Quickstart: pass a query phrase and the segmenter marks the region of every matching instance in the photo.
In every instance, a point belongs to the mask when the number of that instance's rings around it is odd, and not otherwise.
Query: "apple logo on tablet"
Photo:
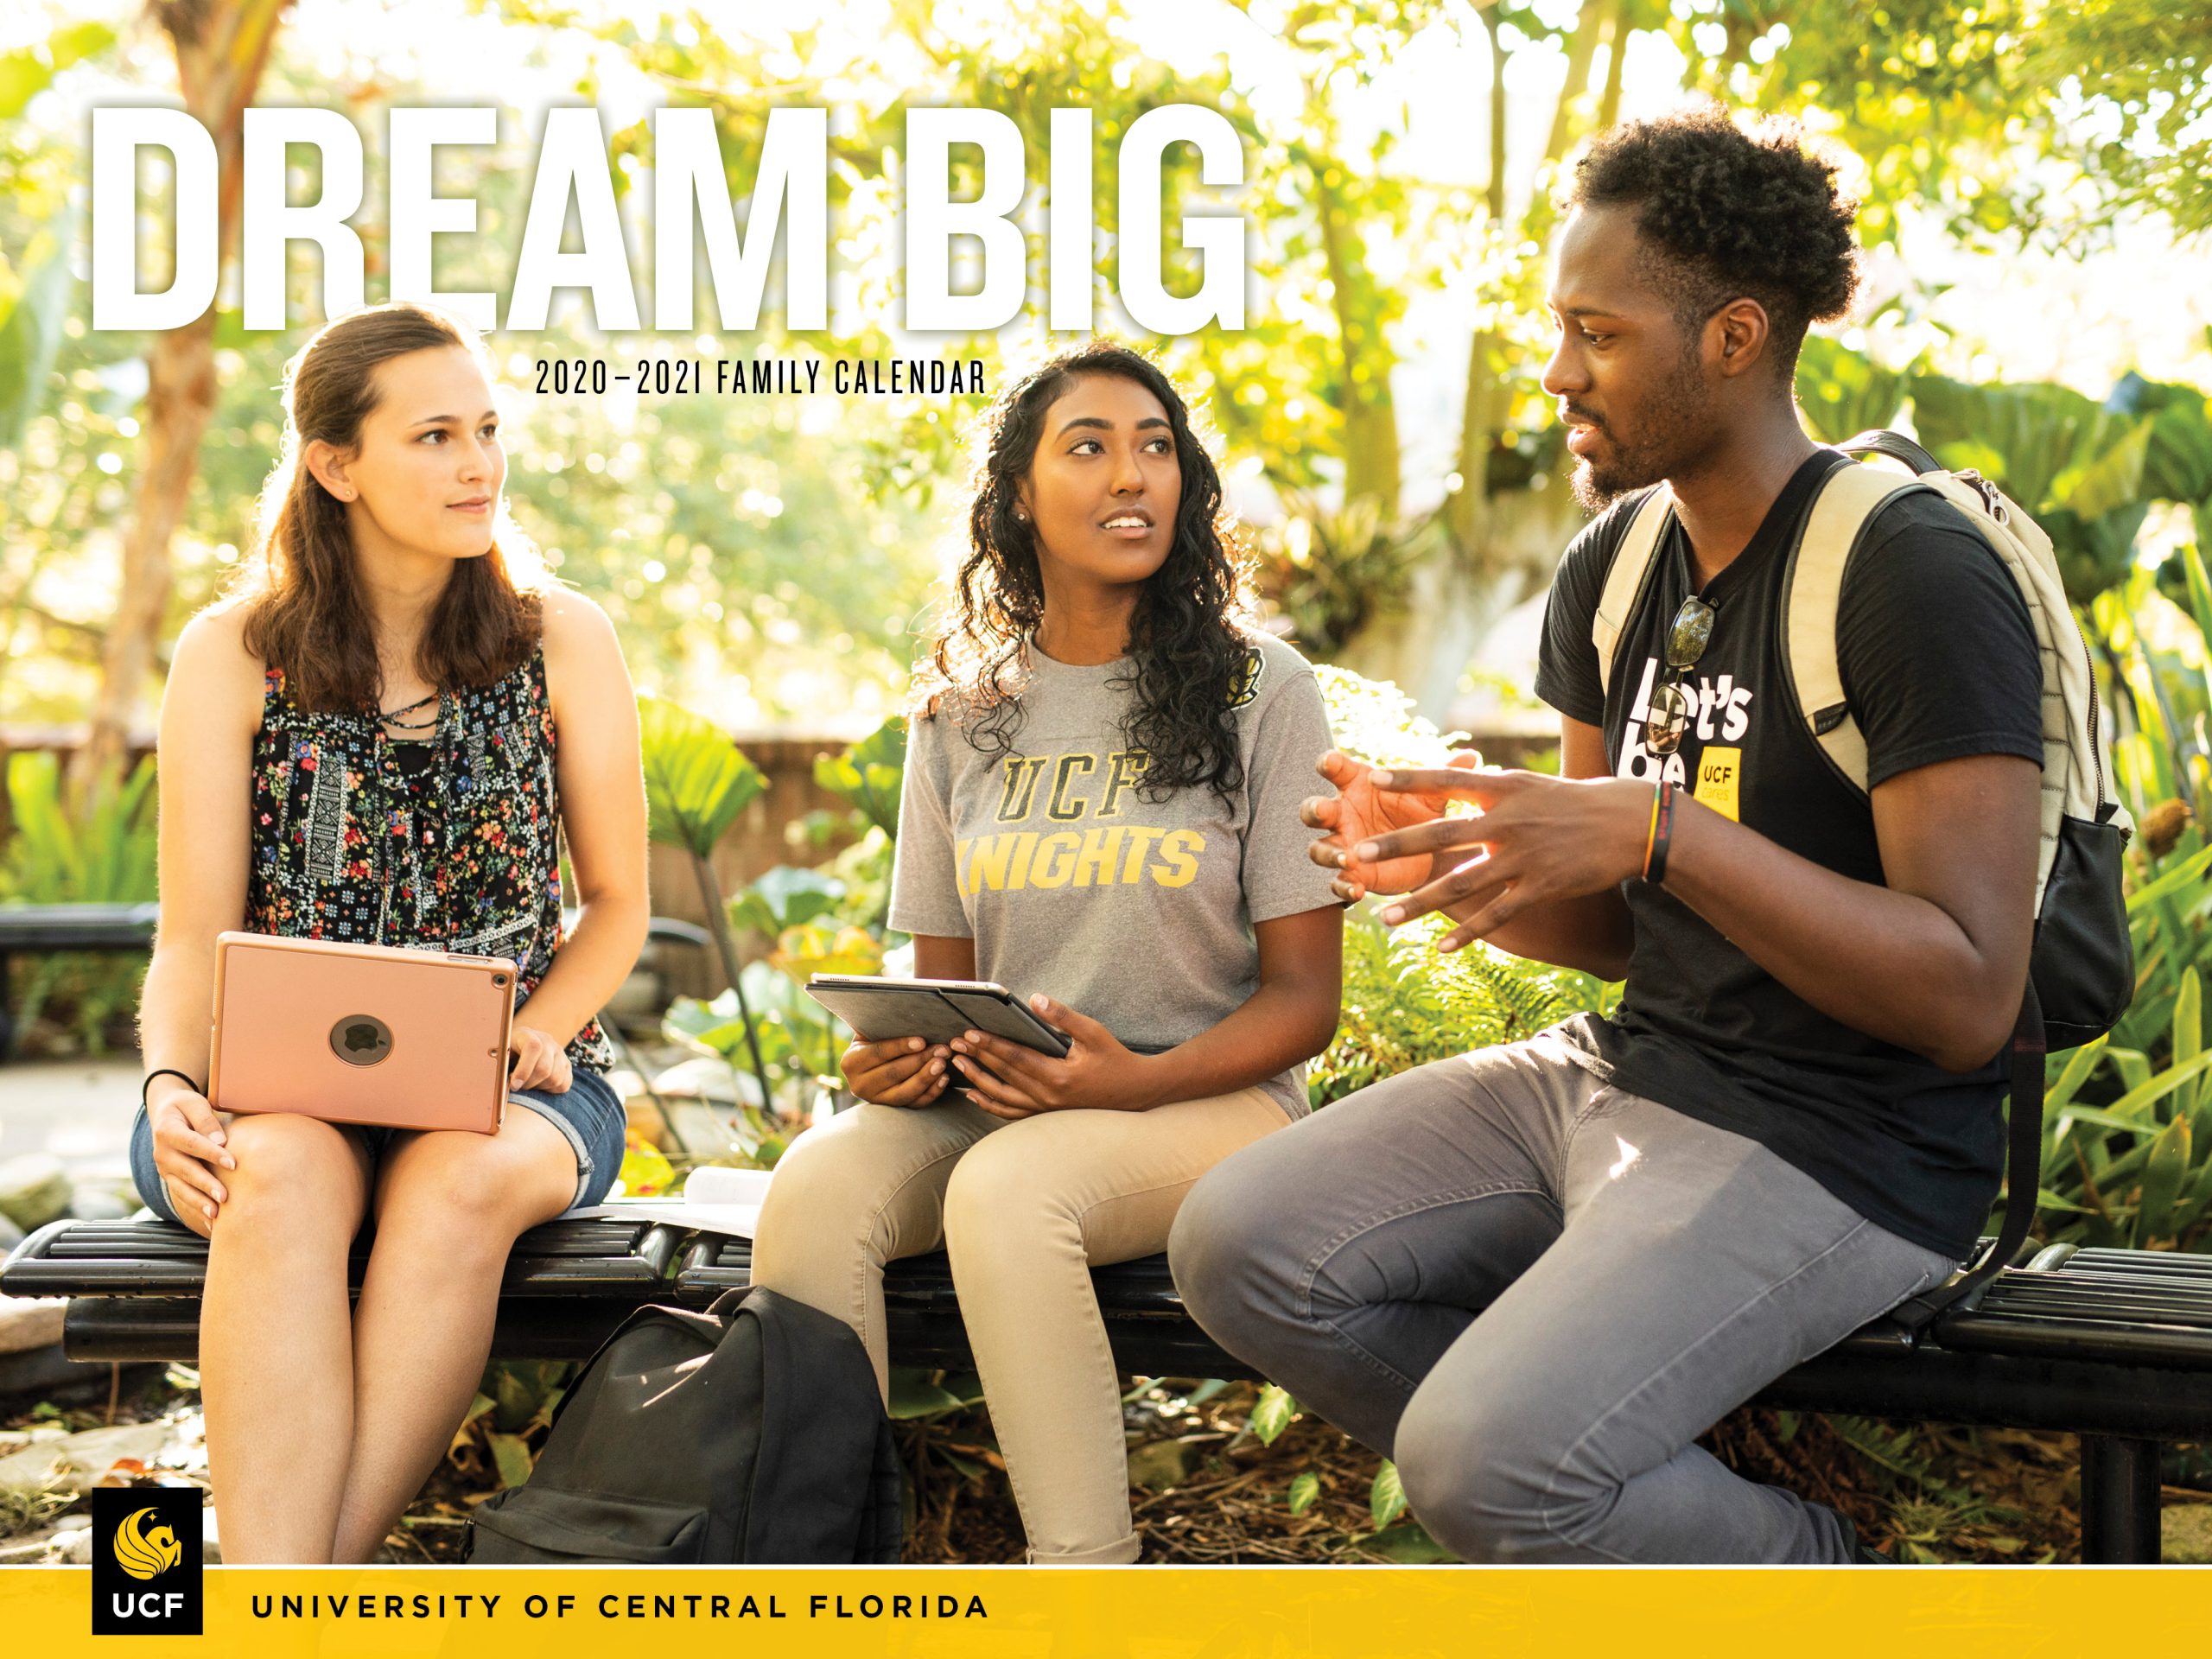
[[[344,1017],[334,1024],[329,1034],[329,1046],[335,1055],[347,1064],[360,1066],[373,1065],[390,1055],[393,1040],[388,1026],[372,1016],[359,1014]]]

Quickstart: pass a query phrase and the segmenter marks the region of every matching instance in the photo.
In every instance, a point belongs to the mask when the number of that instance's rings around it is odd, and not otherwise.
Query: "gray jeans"
[[[1412,1510],[1441,1543],[1471,1561],[1815,1562],[1850,1560],[1850,1530],[1833,1510],[1731,1474],[1693,1439],[1775,1377],[1952,1271],[1952,1261],[1878,1228],[1758,1143],[1602,1084],[1549,1034],[1421,1067],[1363,1090],[1235,1154],[1198,1182],[1181,1208],[1169,1245],[1175,1279],[1192,1313],[1214,1338],[1346,1432],[1396,1462]]]

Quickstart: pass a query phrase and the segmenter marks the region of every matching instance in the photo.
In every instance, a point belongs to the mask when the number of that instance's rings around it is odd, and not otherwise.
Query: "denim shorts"
[[[596,1205],[605,1197],[620,1173],[625,1146],[626,1116],[621,1102],[602,1074],[576,1065],[573,1070],[571,1087],[563,1094],[537,1089],[509,1090],[508,1104],[536,1111],[563,1133],[575,1156],[578,1173],[572,1208]],[[172,1222],[179,1222],[156,1166],[149,1118],[142,1107],[134,1122],[129,1147],[130,1168],[139,1197],[157,1216]],[[352,1133],[362,1137],[374,1164],[399,1130],[389,1127],[347,1125]]]

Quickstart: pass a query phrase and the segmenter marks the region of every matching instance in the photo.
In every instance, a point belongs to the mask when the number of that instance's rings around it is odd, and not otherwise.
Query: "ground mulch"
[[[2080,1559],[2079,1489],[2071,1435],[1888,1423],[1745,1408],[1719,1424],[1701,1442],[1732,1469],[1831,1505],[1852,1517],[1864,1538],[1904,1561],[2068,1561]],[[1300,1563],[1436,1560],[1442,1555],[1408,1516],[1378,1529],[1371,1506],[1380,1459],[1311,1414],[1300,1414],[1268,1445],[1249,1429],[1256,1388],[1169,1381],[1135,1389],[1124,1408],[1133,1466],[1132,1506],[1147,1561]],[[984,1407],[897,1425],[897,1437],[908,1476],[907,1560],[953,1563],[1020,1561],[1023,1534]],[[469,1516],[499,1481],[481,1442],[464,1436],[391,1537],[382,1560],[423,1564],[460,1560]],[[66,1405],[0,1410],[0,1430],[45,1421],[75,1428],[156,1418],[197,1402],[194,1392],[156,1373],[136,1372]],[[83,1501],[36,1518],[46,1530],[67,1524]],[[1293,1512],[1293,1484],[1313,1476],[1311,1499]],[[2202,1492],[2171,1490],[2169,1503],[2204,1504]]]
[[[1745,1408],[1718,1425],[1701,1442],[1732,1470],[1831,1505],[1853,1518],[1864,1539],[1904,1561],[2023,1561],[2079,1560],[2079,1493],[2071,1435],[1897,1425]],[[1159,1484],[1133,1486],[1133,1510],[1146,1561],[1319,1563],[1443,1559],[1415,1523],[1402,1516],[1379,1529],[1370,1504],[1381,1459],[1316,1418],[1301,1414],[1269,1445],[1246,1428],[1257,1389],[1235,1384],[1195,1407],[1186,1403],[1189,1383],[1166,1382],[1128,1407],[1134,1471]],[[900,1430],[914,1488],[907,1559],[931,1562],[1014,1561],[1022,1555],[1019,1518],[1002,1472],[976,1455],[990,1448],[988,1413],[981,1408]],[[1307,1472],[1317,1478],[1312,1501],[1293,1513],[1292,1484]],[[938,1452],[954,1447],[960,1462],[982,1467],[964,1475]],[[2176,1500],[2202,1502],[2202,1494],[2175,1493]]]

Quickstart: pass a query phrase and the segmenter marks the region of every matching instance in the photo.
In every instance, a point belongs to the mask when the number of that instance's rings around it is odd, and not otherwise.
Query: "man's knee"
[[[1287,1277],[1268,1268],[1277,1252],[1266,1248],[1283,1218],[1283,1205],[1261,1185],[1246,1178],[1233,1158],[1202,1176],[1185,1198],[1172,1227],[1167,1247],[1173,1277],[1187,1308],[1202,1325],[1218,1335],[1238,1329],[1257,1307],[1284,1306],[1292,1290]]]
[[[1513,1399],[1471,1400],[1463,1391],[1440,1387],[1434,1376],[1413,1395],[1398,1423],[1393,1453],[1410,1510],[1433,1537],[1466,1561],[1504,1564],[1582,1559],[1572,1541],[1592,1523],[1591,1508],[1609,1503],[1612,1494],[1587,1480],[1571,1477],[1558,1428],[1542,1412],[1541,1389]]]

